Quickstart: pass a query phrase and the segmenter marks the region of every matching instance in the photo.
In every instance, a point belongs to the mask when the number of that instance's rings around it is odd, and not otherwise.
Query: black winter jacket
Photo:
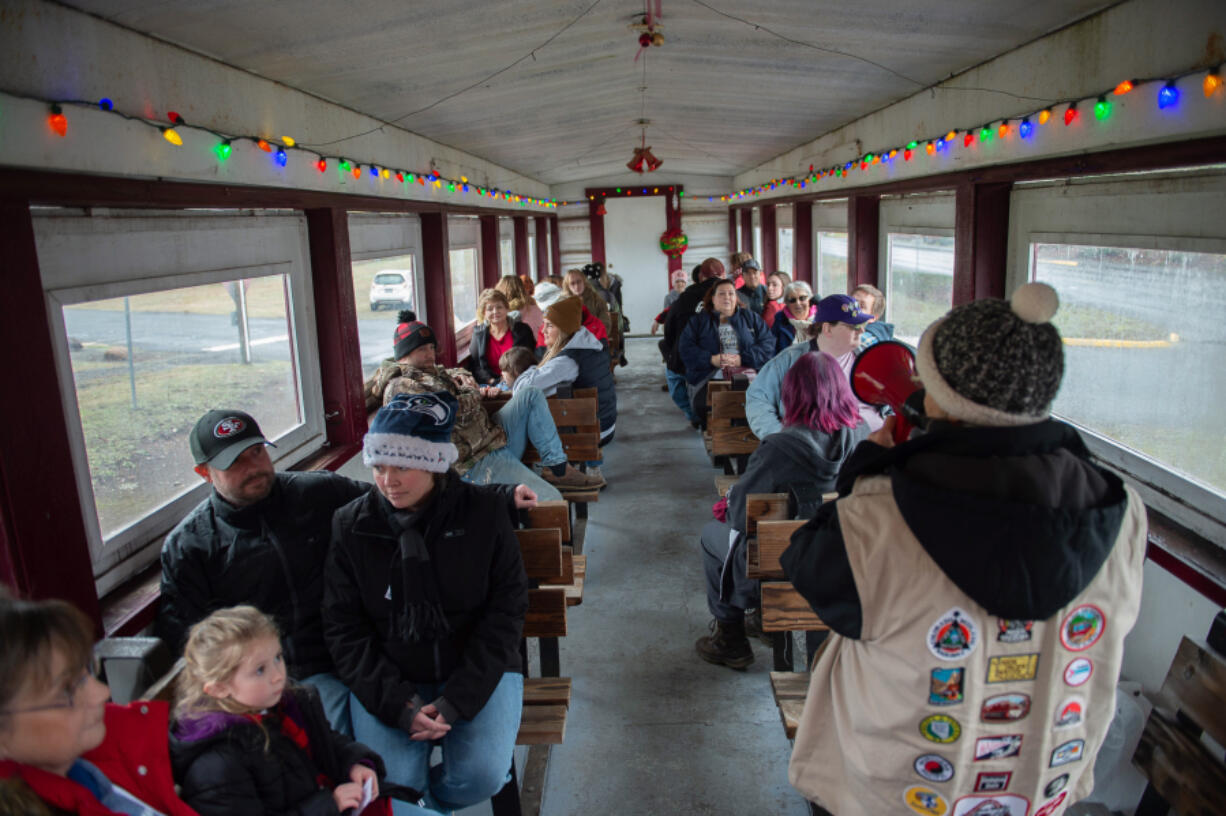
[[[404,599],[402,563],[418,565],[421,561],[402,561],[400,543],[390,524],[391,505],[375,490],[336,512],[327,564],[323,614],[325,638],[336,664],[336,673],[366,708],[386,724],[408,729],[411,707],[432,700],[415,701],[418,683],[446,682],[442,701],[465,719],[472,719],[483,707],[506,671],[522,671],[519,649],[529,589],[505,494],[464,482],[453,471],[442,477],[427,507],[421,512],[419,526],[429,558],[424,570],[436,589],[450,632],[440,638],[416,641],[392,636],[397,614],[415,599]]]
[[[573,360],[580,370],[572,384],[572,388],[597,388],[598,418],[602,443],[612,432],[617,420],[617,397],[611,368],[607,342],[601,340],[601,350],[565,347],[559,354]]]
[[[330,728],[316,692],[307,685],[289,689],[277,711],[264,715],[263,728],[242,716],[212,712],[197,720],[176,724],[168,740],[174,776],[180,788],[180,797],[202,816],[271,816],[275,814],[298,814],[302,816],[338,816],[331,788],[319,786],[316,775],[324,773],[334,787],[347,782],[352,768],[361,762],[370,765],[380,778],[380,793],[415,802],[421,798],[417,792],[398,786],[384,790],[384,765],[377,753]],[[282,732],[279,722],[286,715],[307,734],[310,753],[303,751]]]
[[[501,379],[501,372],[496,365],[491,367],[487,357],[489,337],[489,327],[487,323],[479,323],[474,327],[470,341],[469,364],[477,382],[484,386]],[[535,352],[536,342],[532,329],[525,323],[508,317],[514,346],[521,346]]]
[[[334,511],[370,490],[371,486],[328,472],[278,473],[269,497],[247,508],[234,508],[214,491],[167,535],[162,550],[161,602],[154,632],[176,654],[181,654],[189,627],[217,609],[249,603],[274,617],[284,635],[285,656],[290,675],[298,680],[332,669],[332,661],[324,644],[320,611],[323,595],[323,571]]]
[[[667,362],[668,368],[676,374],[684,375],[686,370],[678,349],[680,338],[689,321],[695,314],[709,288],[717,282],[720,278],[710,278],[693,284],[683,291],[668,312],[664,327],[664,336],[659,347]]]

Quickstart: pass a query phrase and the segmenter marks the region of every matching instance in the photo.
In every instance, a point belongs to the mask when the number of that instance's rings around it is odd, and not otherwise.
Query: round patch
[[[1092,662],[1086,658],[1076,658],[1069,663],[1064,671],[1064,680],[1067,685],[1077,687],[1086,683],[1091,677],[1093,670]]]
[[[1065,699],[1058,707],[1055,715],[1054,728],[1060,729],[1070,728],[1081,725],[1084,721],[1084,703],[1082,698],[1074,696]],[[1051,797],[1055,793],[1046,795]]]
[[[223,439],[228,438],[242,432],[246,427],[245,421],[238,417],[228,417],[218,422],[213,431],[215,437]]]
[[[953,743],[959,738],[961,731],[960,725],[954,718],[941,714],[936,714],[925,718],[919,725],[920,733],[928,740],[943,744]]]
[[[915,772],[922,778],[931,782],[946,782],[952,779],[954,775],[954,767],[947,759],[935,754],[926,754],[917,758],[913,765]]]
[[[1044,796],[1047,798],[1054,796],[1065,788],[1069,780],[1069,774],[1065,773],[1051,780],[1044,788]]]
[[[1073,609],[1065,619],[1060,628],[1060,636],[1062,644],[1071,651],[1083,651],[1093,646],[1103,635],[1106,623],[1105,616],[1101,609],[1091,604],[1083,604]]]
[[[943,816],[948,810],[948,805],[941,795],[927,787],[919,786],[913,786],[904,792],[903,801],[912,811],[923,816]]]
[[[979,639],[978,627],[964,610],[956,607],[948,611],[930,627],[927,638],[927,645],[933,655],[942,660],[951,661],[962,659],[974,651]]]

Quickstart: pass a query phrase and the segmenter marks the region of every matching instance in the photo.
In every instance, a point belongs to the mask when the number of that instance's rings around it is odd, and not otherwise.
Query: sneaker
[[[586,474],[568,463],[562,476],[555,476],[552,470],[547,466],[542,468],[541,475],[547,482],[559,488],[566,489],[598,489],[606,485],[604,481],[598,474],[594,477],[590,474]]]
[[[710,625],[712,634],[698,639],[695,644],[695,649],[700,657],[710,663],[727,666],[737,670],[744,670],[754,662],[754,655],[750,644],[746,636],[744,622],[723,622],[713,619]]]
[[[762,626],[762,617],[760,609],[745,609],[744,626],[747,637],[756,638],[767,645],[773,646],[773,642],[770,635],[764,632]]]

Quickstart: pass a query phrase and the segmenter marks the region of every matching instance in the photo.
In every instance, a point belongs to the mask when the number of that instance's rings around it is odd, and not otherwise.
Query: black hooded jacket
[[[681,335],[701,303],[708,289],[720,279],[712,277],[693,284],[681,293],[674,304],[668,309],[664,329],[664,335],[660,345],[661,352],[667,362],[668,369],[677,374],[684,375],[686,370],[677,348]]]
[[[1070,425],[1052,420],[1021,427],[969,427],[934,421],[931,432],[890,449],[862,442],[840,471],[836,487],[841,497],[849,494],[859,476],[885,474],[891,477],[893,497],[906,523],[931,558],[959,588],[994,615],[1008,619],[1047,619],[1088,586],[1111,552],[1128,506],[1122,480],[1092,464],[1082,439]],[[862,620],[861,609],[839,523],[837,502],[829,502],[796,534],[781,560],[786,575],[824,621],[841,636],[859,638]]]

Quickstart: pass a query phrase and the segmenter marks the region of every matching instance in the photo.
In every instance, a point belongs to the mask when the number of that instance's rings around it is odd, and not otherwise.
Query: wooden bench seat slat
[[[569,543],[571,538],[569,506],[565,500],[542,500],[537,502],[537,506],[526,511],[528,522],[528,527],[532,529],[559,529],[564,544]]]
[[[767,632],[810,631],[819,631],[829,629],[812,610],[810,606],[789,582],[763,582],[761,586],[762,596],[762,629]]]
[[[556,583],[563,583],[562,578],[564,573],[562,544],[560,531],[556,529],[525,529],[514,531],[519,543],[525,571],[529,578]]]
[[[523,708],[520,727],[516,739],[516,745],[557,745],[563,743],[566,728],[567,710],[566,705],[528,705]]]
[[[1132,761],[1142,770],[1156,790],[1171,806],[1172,812],[1190,814],[1226,814],[1226,801],[1222,798],[1226,787],[1226,767],[1219,758],[1211,754],[1204,743],[1182,730],[1176,721],[1157,708],[1150,713]]]
[[[806,520],[764,520],[759,522],[757,532],[757,569],[760,578],[780,579],[784,578],[780,558],[785,550],[790,546],[792,534],[805,525]]]
[[[804,700],[807,694],[810,677],[808,672],[779,672],[773,671],[769,674],[773,693],[777,703],[783,700]]]
[[[1220,744],[1226,745],[1226,686],[1226,659],[1184,635],[1162,687],[1162,694],[1171,699],[1173,704]]]
[[[582,433],[578,432],[559,432],[559,437],[568,462],[581,462],[596,461],[601,459],[599,444],[599,430],[595,432]],[[529,464],[541,461],[539,454],[533,446],[529,443],[525,448],[522,461]]]
[[[787,738],[790,740],[795,738],[803,711],[804,699],[786,699],[779,702],[779,710]]]
[[[598,429],[599,424],[598,415],[598,403],[591,399],[566,399],[555,397],[550,397],[547,402],[556,425],[560,427],[569,426],[594,426]]]
[[[558,588],[529,589],[529,603],[525,617],[523,637],[564,637],[567,633],[566,608],[567,605],[565,591]]]
[[[572,692],[572,678],[537,678],[529,677],[524,679],[523,706],[550,705],[558,705],[569,706]]]

